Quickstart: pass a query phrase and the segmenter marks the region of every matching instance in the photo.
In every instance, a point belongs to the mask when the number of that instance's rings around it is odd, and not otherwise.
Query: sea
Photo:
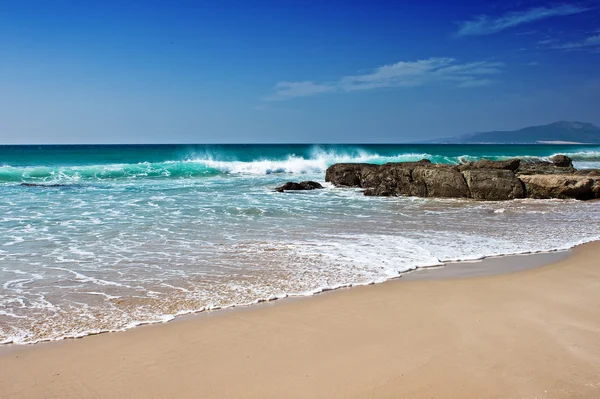
[[[142,324],[164,322],[181,315],[295,296],[312,295],[337,288],[382,282],[418,268],[442,265],[451,261],[472,261],[494,256],[566,250],[578,244],[600,239],[600,202],[567,200],[517,200],[502,202],[401,197],[365,197],[359,189],[334,187],[324,182],[326,167],[339,162],[386,163],[427,159],[439,163],[453,164],[485,158],[496,160],[518,157],[528,160],[546,160],[557,153],[571,156],[577,168],[600,168],[600,146],[572,145],[258,145],[92,145],[0,146],[0,343],[26,344],[129,329]],[[279,193],[273,189],[287,181],[316,180],[326,187],[321,190]]]

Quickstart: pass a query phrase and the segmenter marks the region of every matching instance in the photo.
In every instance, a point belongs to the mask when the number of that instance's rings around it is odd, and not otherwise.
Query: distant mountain
[[[535,144],[548,143],[552,144],[571,143],[578,143],[593,144],[600,143],[600,127],[590,123],[560,121],[546,125],[529,127],[513,131],[496,131],[466,134],[451,138],[435,140],[436,143],[478,144],[491,143],[498,144]]]

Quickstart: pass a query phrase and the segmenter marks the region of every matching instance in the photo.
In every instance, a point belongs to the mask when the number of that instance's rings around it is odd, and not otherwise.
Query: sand
[[[595,398],[600,398],[600,243],[590,243],[575,249],[571,256],[551,265],[507,274],[481,277],[407,281],[398,280],[378,285],[341,290],[313,297],[189,317],[170,323],[137,328],[129,331],[45,344],[6,347],[0,349],[0,398]]]

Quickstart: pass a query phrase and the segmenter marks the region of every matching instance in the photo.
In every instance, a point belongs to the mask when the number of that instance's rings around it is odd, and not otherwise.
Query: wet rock
[[[600,198],[600,177],[572,175],[525,175],[520,177],[525,186],[527,197],[539,199],[547,199],[551,198],[566,199],[572,198],[582,200],[587,200],[596,198]]]
[[[278,192],[307,190],[322,189],[324,188],[320,183],[312,181],[303,181],[299,183],[295,182],[288,182],[281,186],[274,188]]]
[[[497,201],[521,198],[525,197],[525,190],[523,184],[515,175],[511,170],[497,169],[475,169],[462,172],[471,193],[471,198],[481,200],[488,200]]]
[[[326,172],[325,181],[333,183],[335,186],[358,187],[362,187],[361,182],[361,176],[364,170],[377,169],[378,165],[362,163],[338,163],[340,164],[335,164],[329,167]]]

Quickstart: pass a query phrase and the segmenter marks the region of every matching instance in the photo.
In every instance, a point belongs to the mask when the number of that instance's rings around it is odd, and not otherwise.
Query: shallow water
[[[324,190],[279,194],[272,188],[288,180],[323,180],[325,167],[339,161],[385,162],[429,158],[438,162],[457,163],[467,158],[524,156],[546,158],[555,153],[571,153],[580,167],[594,167],[600,160],[600,146],[305,146],[152,146],[0,147],[0,342],[24,343],[124,329],[143,323],[169,320],[175,315],[289,295],[305,295],[340,286],[386,280],[408,270],[454,260],[477,259],[484,256],[557,250],[600,238],[600,202],[521,200],[495,203],[458,200],[364,197],[359,190],[328,187]],[[21,182],[59,186],[20,186]]]

